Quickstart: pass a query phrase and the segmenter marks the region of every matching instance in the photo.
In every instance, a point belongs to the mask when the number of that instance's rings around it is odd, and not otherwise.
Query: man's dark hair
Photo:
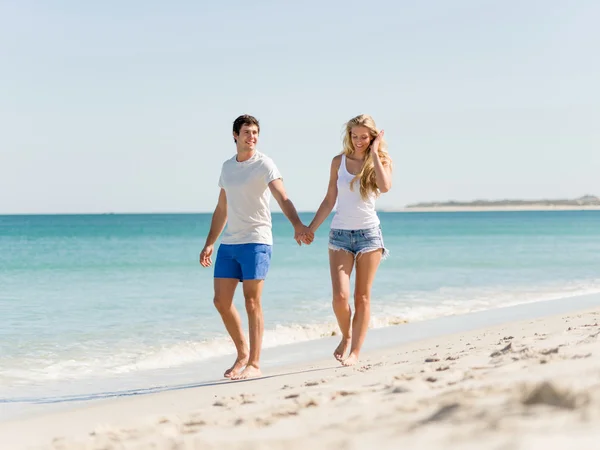
[[[243,125],[256,125],[260,134],[260,128],[259,121],[254,117],[250,115],[240,115],[233,123],[233,132],[239,136],[241,129]],[[234,142],[237,142],[236,138],[234,136]]]

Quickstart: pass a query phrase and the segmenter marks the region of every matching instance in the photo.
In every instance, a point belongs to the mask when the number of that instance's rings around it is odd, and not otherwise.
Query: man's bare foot
[[[240,380],[244,379],[260,377],[262,374],[258,366],[256,366],[252,364],[248,364],[242,372],[236,375],[232,376],[231,377],[232,380]]]
[[[351,341],[351,337],[346,338],[342,337],[342,339],[340,343],[334,352],[333,356],[334,354],[335,359],[341,362],[343,359],[349,345]]]
[[[351,366],[355,365],[358,361],[358,355],[353,353],[349,353],[351,354],[347,358],[342,361],[342,365],[345,366]]]
[[[248,356],[244,355],[240,356],[238,354],[238,356],[232,367],[225,371],[224,376],[224,377],[229,378],[231,378],[236,375],[239,374],[243,367],[247,364],[248,360]]]

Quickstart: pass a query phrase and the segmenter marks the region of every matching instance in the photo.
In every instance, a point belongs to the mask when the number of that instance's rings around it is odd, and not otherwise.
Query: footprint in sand
[[[256,425],[259,427],[266,427],[270,426],[273,422],[274,421],[267,419],[269,418],[257,417],[254,420],[255,425]]]
[[[439,422],[448,418],[452,415],[459,409],[460,405],[459,403],[452,403],[443,406],[429,416],[421,420],[415,424],[413,428],[435,422]]]
[[[355,395],[358,393],[354,391],[350,391],[342,390],[341,391],[337,391],[331,395],[331,400],[334,400],[338,398],[339,397],[345,397]]]
[[[526,388],[522,396],[521,401],[524,405],[531,405],[544,404],[561,408],[570,409],[574,409],[584,404],[589,400],[586,394],[577,395],[570,391],[569,390],[560,388],[550,382],[542,382],[532,387]]]
[[[583,359],[588,358],[592,356],[592,353],[586,353],[588,354],[580,355],[574,355],[570,358],[573,359]]]
[[[320,384],[322,384],[327,382],[328,381],[324,379],[320,379],[322,380],[306,382],[304,385],[305,387],[309,387],[316,386]]]
[[[406,374],[402,374],[404,375],[400,375],[394,376],[395,381],[396,380],[401,380],[410,381],[414,379],[414,376]]]
[[[589,343],[594,342],[599,335],[600,335],[600,330],[599,332],[592,334],[582,340],[581,340],[576,344],[585,344]]]
[[[293,400],[295,404],[301,408],[309,407],[314,406],[318,406],[319,402],[319,397],[321,396],[309,395],[295,394],[291,394],[285,397],[286,399]]]
[[[255,401],[242,395],[241,402],[242,405],[248,404],[252,404],[256,402]]]
[[[188,421],[183,424],[184,426],[183,433],[194,433],[207,424],[204,420],[197,419],[193,419]]]
[[[298,412],[293,410],[287,410],[283,411],[277,412],[272,415],[275,418],[284,418],[292,416],[297,416],[298,414]]]
[[[388,386],[386,390],[388,394],[401,394],[405,393],[410,392],[410,390],[403,386]]]
[[[293,393],[283,398],[290,400],[293,400],[295,405],[301,409],[309,407],[314,407],[319,405],[319,400],[317,397],[311,396],[302,395],[298,393]],[[291,414],[286,414],[289,415]]]
[[[494,358],[505,354],[511,351],[512,351],[512,342],[509,342],[507,345],[500,350],[494,352],[490,354],[490,357]]]
[[[94,435],[98,436],[102,434],[108,436],[110,440],[122,441],[127,440],[133,440],[141,437],[141,430],[135,429],[128,429],[122,428],[124,429],[112,430],[108,430],[101,433],[97,433]],[[173,423],[169,422],[169,426]]]

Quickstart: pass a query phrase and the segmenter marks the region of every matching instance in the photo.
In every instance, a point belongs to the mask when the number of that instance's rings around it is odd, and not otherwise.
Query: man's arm
[[[307,241],[312,242],[314,235],[311,230],[302,223],[299,217],[296,209],[291,200],[287,196],[283,182],[279,177],[269,183],[269,188],[273,196],[276,200],[285,216],[286,216],[294,228],[295,233],[294,238],[300,245],[301,236],[305,235],[307,237]]]
[[[206,239],[205,245],[200,254],[200,263],[203,267],[207,267],[211,265],[212,261],[211,257],[213,252],[214,245],[226,225],[227,219],[227,200],[225,190],[221,187],[217,205],[213,213],[212,217],[210,230]]]

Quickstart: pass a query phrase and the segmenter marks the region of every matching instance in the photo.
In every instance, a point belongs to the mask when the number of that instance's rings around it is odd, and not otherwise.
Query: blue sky
[[[593,0],[566,2],[559,0],[489,1],[481,0],[281,2],[111,1],[104,2],[0,0],[0,213],[169,212],[212,211],[218,195],[217,181],[222,162],[235,152],[230,125],[238,114],[251,113],[261,120],[260,150],[274,158],[282,173],[289,195],[300,210],[316,210],[325,192],[331,158],[340,151],[343,123],[359,113],[369,113],[385,131],[395,165],[394,188],[378,201],[381,208],[395,208],[416,201],[567,197],[600,193],[600,57],[600,3]]]

